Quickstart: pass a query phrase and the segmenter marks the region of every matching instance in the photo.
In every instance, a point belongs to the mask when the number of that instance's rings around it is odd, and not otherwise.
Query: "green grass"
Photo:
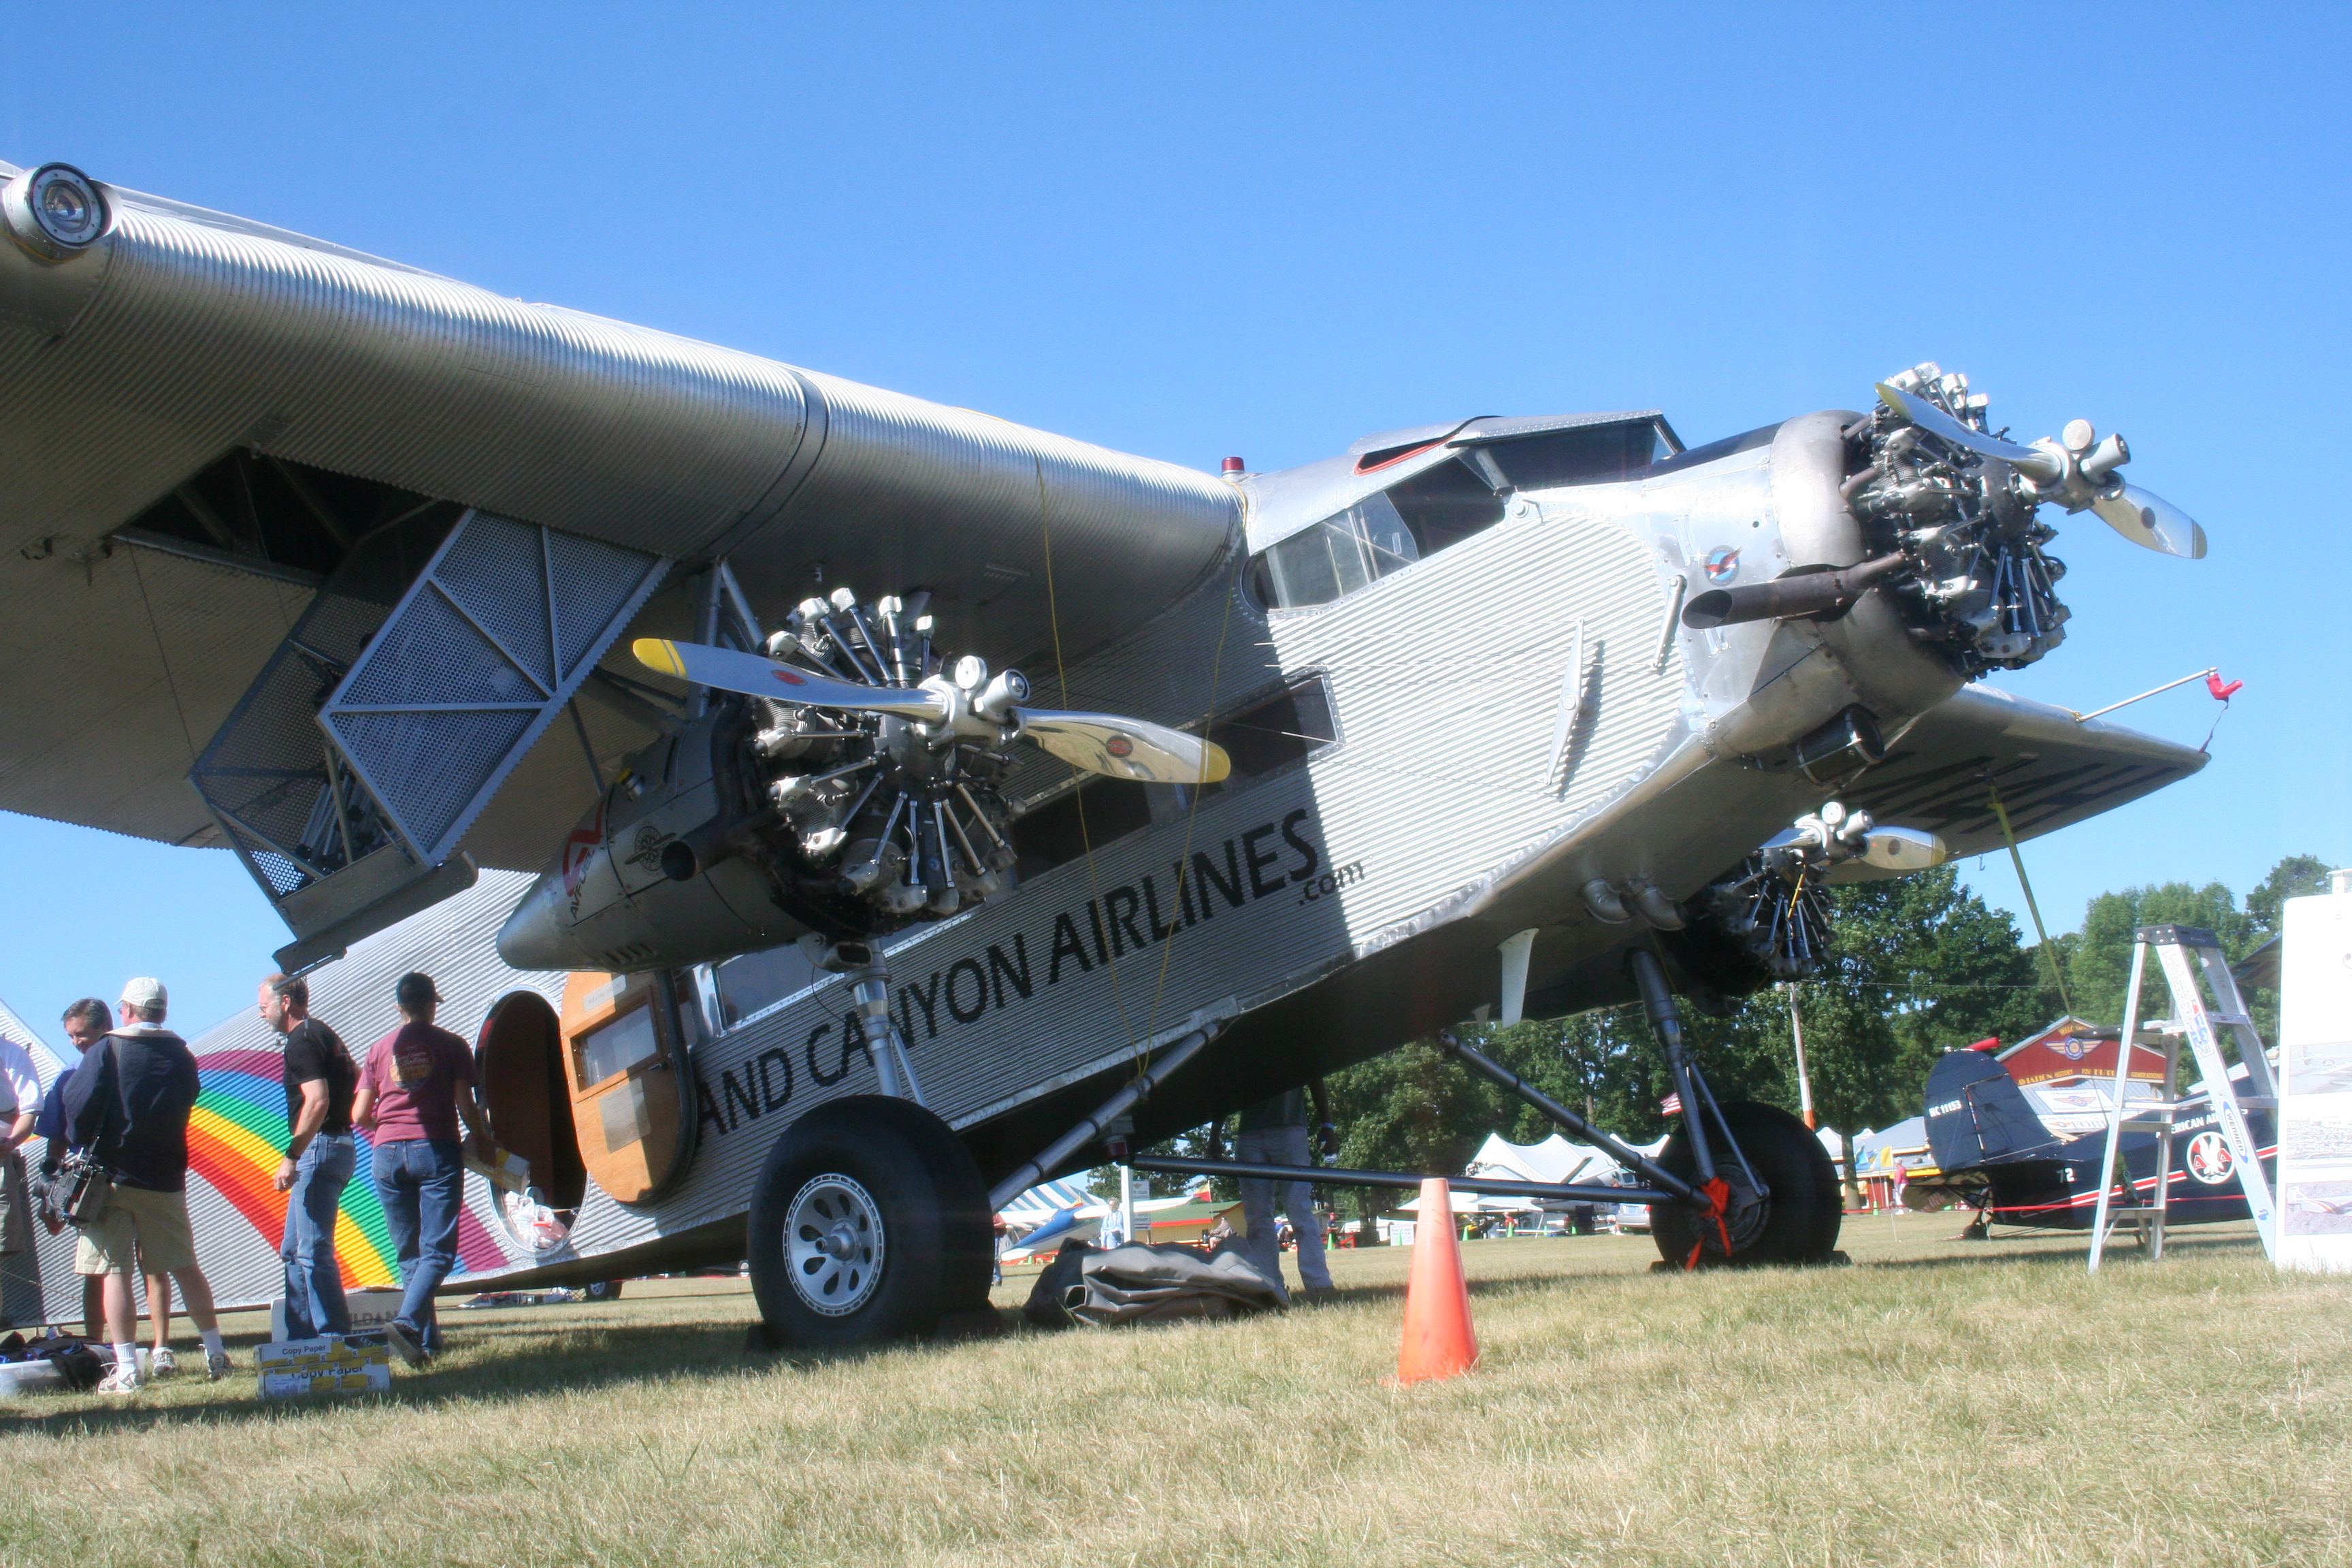
[[[2242,1230],[2183,1231],[2160,1264],[2126,1252],[2096,1280],[2084,1275],[2079,1237],[1945,1242],[1956,1222],[1944,1215],[1850,1221],[1851,1268],[1689,1277],[1653,1275],[1640,1238],[1477,1243],[1465,1248],[1483,1361],[1463,1379],[1391,1390],[1405,1251],[1337,1254],[1341,1301],[1285,1318],[1127,1331],[1014,1332],[1003,1340],[815,1359],[742,1352],[751,1300],[733,1280],[639,1282],[620,1304],[449,1314],[457,1349],[384,1397],[284,1406],[257,1400],[250,1373],[221,1386],[183,1382],[125,1403],[58,1395],[19,1401],[0,1420],[0,1450],[20,1500],[0,1514],[0,1563],[547,1565],[729,1563],[2352,1563],[2352,1281],[2273,1274]]]

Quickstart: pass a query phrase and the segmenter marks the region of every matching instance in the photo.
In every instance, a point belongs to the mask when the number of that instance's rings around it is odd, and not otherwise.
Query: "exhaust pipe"
[[[1846,606],[1904,566],[1907,558],[1898,552],[1837,571],[1798,574],[1769,582],[1706,591],[1694,597],[1684,609],[1681,621],[1687,628],[1704,630],[1768,619],[1786,619],[1822,614]]]

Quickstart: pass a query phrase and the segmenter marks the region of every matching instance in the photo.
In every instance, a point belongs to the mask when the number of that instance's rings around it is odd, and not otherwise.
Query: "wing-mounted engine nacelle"
[[[1930,868],[1949,857],[1946,847],[1937,836],[1915,829],[1876,824],[1867,810],[1849,810],[1839,802],[1830,801],[1814,813],[1800,816],[1791,828],[1771,839],[1758,852],[1764,865],[1778,872],[1803,869],[1818,873],[1845,862],[1858,860],[1878,869],[1899,873]]]
[[[1825,884],[1838,868],[1867,867],[1881,874],[1900,874],[1929,868],[1948,858],[1945,845],[1932,833],[1876,824],[1869,813],[1830,801],[1758,848],[1746,861],[1678,905],[1679,923],[1659,930],[1658,941],[1695,992],[1724,999],[1746,994],[1772,983],[1802,981],[1818,970],[1830,953],[1831,914]]]
[[[870,709],[847,709],[744,693],[721,694],[709,710],[631,758],[520,906],[500,936],[501,952],[517,966],[629,969],[696,962],[816,934],[854,939],[951,914],[1003,890],[1014,858],[1000,785],[1020,723],[1000,716],[1029,690],[1016,670],[991,675],[983,661],[967,657],[943,671],[930,643],[930,621],[892,597],[864,605],[845,591],[800,605],[759,659],[786,693],[850,684],[881,700]]]

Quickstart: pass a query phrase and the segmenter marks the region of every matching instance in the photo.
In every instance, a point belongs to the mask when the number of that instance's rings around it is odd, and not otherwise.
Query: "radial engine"
[[[1124,716],[1029,707],[1030,683],[1018,670],[992,671],[979,657],[940,658],[922,604],[887,596],[866,605],[844,589],[801,603],[760,654],[648,638],[635,645],[639,661],[710,693],[707,709],[629,760],[500,931],[499,952],[517,967],[631,970],[713,959],[816,933],[831,942],[863,938],[953,915],[1007,889],[1015,859],[1001,786],[1013,764],[1012,746],[1027,738],[1085,771],[1150,782],[1214,782],[1229,766],[1222,750],[1187,733]]]

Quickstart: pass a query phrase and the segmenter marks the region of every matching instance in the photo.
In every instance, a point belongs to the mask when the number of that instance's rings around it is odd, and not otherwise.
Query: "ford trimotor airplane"
[[[1820,1147],[1784,1112],[1714,1101],[1684,1047],[1675,993],[1705,1007],[1808,969],[1826,939],[1823,879],[1895,874],[1977,850],[2078,821],[2195,771],[2202,753],[1971,683],[2042,658],[2064,637],[2051,517],[2089,511],[2147,549],[2201,555],[2197,524],[2116,477],[2128,448],[2079,421],[2031,446],[1995,434],[1965,377],[1925,364],[1880,383],[1868,412],[1822,411],[1689,449],[1656,411],[1454,419],[1366,437],[1345,453],[1283,473],[1209,475],[553,306],[527,304],[299,235],[105,184],[56,163],[6,174],[0,251],[2,807],[241,857],[293,932],[285,967],[317,964],[468,888],[482,867],[540,871],[496,939],[515,969],[571,973],[473,1016],[494,1126],[541,1198],[498,1196],[511,1279],[589,1279],[748,1256],[771,1333],[808,1343],[924,1331],[983,1299],[991,1209],[1013,1193],[1474,1016],[1549,1016],[1640,996],[1659,1033],[1686,1114],[1662,1160],[1619,1152],[1676,1262],[1818,1259],[1834,1247],[1840,1203]],[[1604,1137],[1519,1085],[1574,1137]]]

